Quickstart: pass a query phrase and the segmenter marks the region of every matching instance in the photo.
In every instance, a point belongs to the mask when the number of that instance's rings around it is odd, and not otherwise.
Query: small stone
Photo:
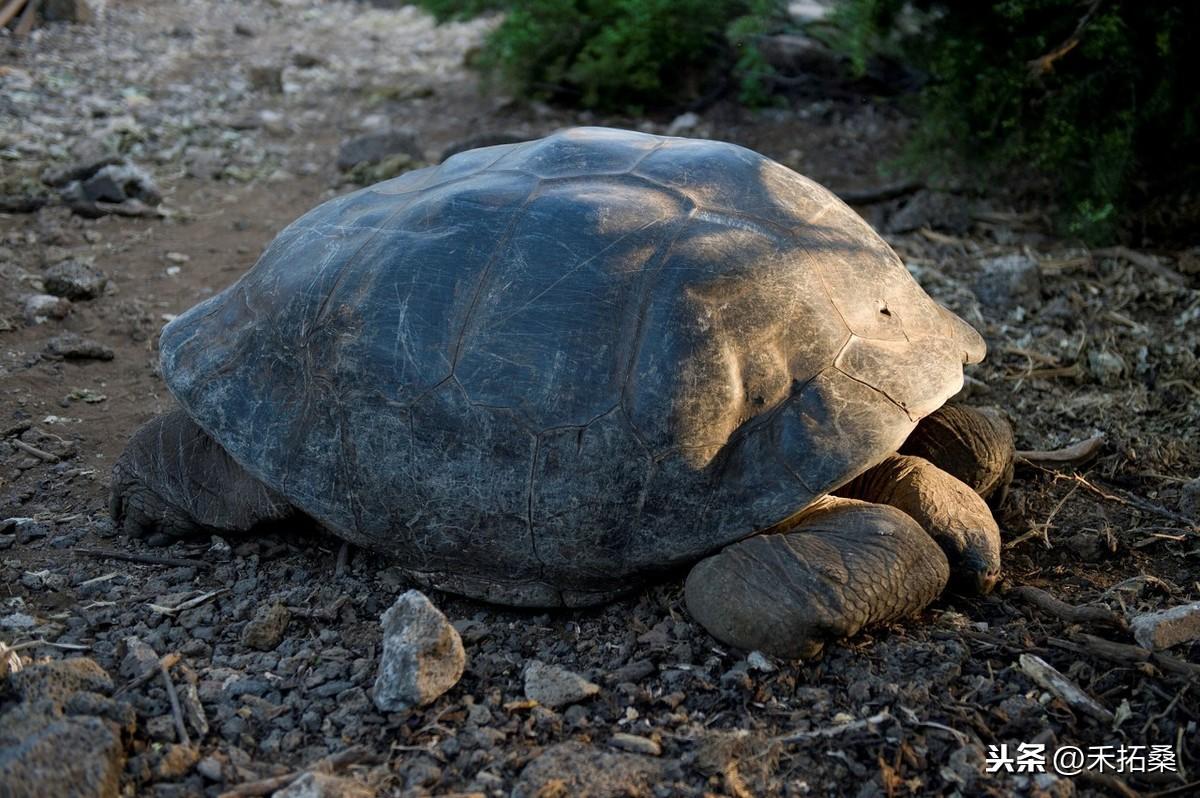
[[[242,642],[246,647],[264,651],[274,650],[282,640],[292,616],[287,608],[279,604],[274,605],[260,608],[253,619],[247,623],[243,629],[241,637]]]
[[[1104,350],[1094,349],[1088,352],[1087,362],[1089,373],[1103,386],[1113,386],[1119,384],[1122,378],[1127,373],[1127,365],[1125,361],[1120,355]]]
[[[130,680],[143,678],[153,670],[159,668],[159,657],[153,649],[139,638],[135,636],[131,636],[124,639],[125,655],[120,664],[120,674]]]
[[[203,758],[197,764],[195,769],[197,773],[209,781],[216,782],[221,782],[225,780],[223,772],[223,764],[219,754],[214,754]]]
[[[577,674],[557,666],[544,663],[538,660],[533,660],[527,666],[524,677],[524,690],[526,697],[544,706],[553,708],[577,702],[595,695],[600,692],[600,687]]]
[[[322,773],[309,771],[287,786],[272,793],[272,798],[374,798],[377,794],[376,790],[352,779],[338,777]]]
[[[676,117],[671,121],[666,130],[666,135],[671,136],[682,136],[692,131],[700,124],[701,118],[696,112],[687,112]]]
[[[349,171],[361,165],[377,164],[394,156],[405,155],[412,161],[421,161],[424,156],[413,133],[405,130],[394,130],[364,135],[348,141],[341,146],[337,158],[337,167],[343,171]]]
[[[682,776],[678,763],[659,758],[618,751],[605,750],[579,742],[567,742],[548,747],[525,766],[511,792],[511,798],[549,798],[553,796],[570,796],[574,798],[614,798],[631,795],[654,795],[653,785],[669,784]]]
[[[71,302],[64,298],[47,294],[34,294],[25,298],[23,306],[23,313],[26,323],[30,325],[42,324],[49,319],[61,320],[71,312],[72,306]]]
[[[163,747],[158,754],[158,759],[154,769],[154,776],[158,780],[178,779],[187,773],[199,761],[199,752],[194,746],[179,744],[171,744]]]
[[[151,205],[157,205],[162,199],[161,192],[148,172],[133,164],[125,162],[103,166],[92,175],[81,182],[83,198],[91,202],[123,203],[128,201],[135,200]]]
[[[1181,490],[1179,505],[1180,512],[1185,516],[1190,518],[1195,521],[1200,522],[1200,478],[1196,478],[1184,484]]]
[[[763,673],[770,673],[776,671],[776,666],[770,662],[762,652],[755,650],[750,653],[747,657],[747,664],[749,668]]]
[[[1164,610],[1140,615],[1133,618],[1130,623],[1134,638],[1144,648],[1155,651],[1170,648],[1181,643],[1194,641],[1200,638],[1200,601]]]
[[[662,752],[660,744],[649,738],[622,732],[612,734],[609,742],[613,746],[627,751],[654,756],[659,756]]]
[[[111,360],[115,357],[111,348],[92,339],[84,337],[75,333],[63,333],[48,339],[43,353],[53,358],[70,359],[78,359]]]
[[[292,59],[293,65],[301,69],[309,69],[322,66],[326,63],[324,59],[317,55],[309,52],[300,51],[293,54]]]
[[[943,231],[956,235],[961,235],[969,230],[971,222],[966,203],[961,197],[945,192],[923,190],[915,193],[887,221],[886,228],[889,233],[904,233],[926,228]]]
[[[1003,313],[1018,307],[1034,308],[1039,302],[1041,293],[1040,274],[1037,261],[1025,255],[1015,254],[983,260],[979,265],[979,273],[974,285],[975,295],[984,307]]]
[[[42,0],[39,11],[44,21],[53,22],[88,23],[93,21],[96,15],[94,5],[96,0]]]
[[[411,589],[400,596],[382,617],[383,635],[383,650],[374,689],[374,703],[383,712],[396,712],[428,704],[453,687],[461,678],[465,665],[465,653],[459,633],[423,593]]]
[[[267,91],[273,93],[283,93],[282,69],[279,65],[261,64],[248,66],[247,77],[251,87],[255,89]]]
[[[44,275],[43,282],[46,292],[52,295],[74,301],[94,299],[102,295],[109,281],[106,275],[91,266],[76,260],[68,260],[50,267]]]

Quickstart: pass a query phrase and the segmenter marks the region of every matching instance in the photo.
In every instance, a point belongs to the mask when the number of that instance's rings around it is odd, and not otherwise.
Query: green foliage
[[[946,151],[958,152],[976,164],[1026,167],[1053,183],[1064,205],[1064,224],[1071,232],[1093,240],[1112,237],[1129,211],[1146,198],[1147,187],[1181,186],[1197,177],[1195,146],[1200,119],[1196,76],[1200,74],[1200,3],[1055,0],[842,0],[836,14],[837,42],[861,71],[874,55],[899,56],[928,73],[930,79],[921,96],[921,127],[916,146],[926,165],[944,162]]]
[[[731,74],[738,80],[742,99],[753,104],[769,99],[767,77],[771,71],[757,48],[757,39],[782,17],[783,0],[419,0],[440,19],[468,16],[476,10],[505,7],[506,17],[488,39],[476,63],[486,77],[501,80],[521,96],[570,102],[585,107],[636,112],[647,106],[678,106],[700,97]]]
[[[507,8],[512,3],[507,0],[414,0],[414,4],[428,11],[440,22],[468,19],[482,14]]]

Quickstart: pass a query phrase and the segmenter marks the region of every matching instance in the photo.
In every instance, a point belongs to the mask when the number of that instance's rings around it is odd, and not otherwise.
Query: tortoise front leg
[[[890,621],[922,610],[944,590],[949,570],[945,554],[912,518],[891,506],[827,497],[779,527],[730,545],[691,568],[685,587],[687,606],[693,618],[718,640],[745,649],[756,649],[785,658],[810,657],[818,654],[827,640],[851,636],[868,625]]]
[[[162,544],[181,536],[204,532],[232,532],[249,530],[260,523],[283,520],[300,514],[284,498],[244,470],[229,454],[180,409],[150,420],[135,432],[113,469],[109,510],[118,529],[131,536],[147,538],[152,544]]]
[[[996,410],[949,403],[922,420],[899,449],[899,453],[922,457],[969,486],[983,497],[991,507],[998,508],[1004,499],[1013,476],[1015,451],[1013,430],[1007,420]]]
[[[952,583],[959,591],[989,593],[1000,576],[1000,531],[983,498],[966,484],[923,458],[905,455],[892,455],[836,492],[840,496],[882,503],[895,507],[914,519],[940,546],[949,560]]]

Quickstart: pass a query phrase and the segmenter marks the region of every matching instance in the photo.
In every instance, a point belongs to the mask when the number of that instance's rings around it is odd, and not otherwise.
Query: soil
[[[927,290],[985,333],[991,355],[970,373],[967,401],[999,407],[1012,420],[1020,449],[1049,450],[1103,434],[1096,459],[1063,467],[1022,466],[998,514],[1005,537],[1003,583],[989,597],[944,596],[917,619],[860,634],[807,663],[775,661],[720,646],[688,619],[678,575],[603,608],[537,614],[431,594],[462,634],[468,661],[461,682],[431,705],[404,713],[380,714],[369,698],[381,649],[379,617],[408,585],[388,560],[303,529],[151,547],[116,534],[107,513],[109,470],[136,426],[173,406],[156,366],[156,335],[163,322],[233,281],[283,226],[322,200],[353,187],[335,165],[340,141],[386,125],[410,129],[429,163],[453,143],[489,132],[535,137],[572,124],[602,124],[725,139],[756,149],[841,192],[878,187],[910,124],[890,100],[838,91],[831,100],[795,95],[779,108],[753,112],[721,100],[694,119],[609,117],[521,102],[481,88],[463,61],[493,21],[435,25],[418,10],[299,0],[131,0],[110,6],[93,25],[46,25],[24,42],[0,38],[0,194],[40,191],[41,174],[112,148],[150,172],[164,195],[161,216],[85,218],[54,202],[36,212],[0,215],[0,520],[0,543],[0,643],[43,641],[20,650],[25,662],[87,655],[107,671],[136,713],[119,788],[124,795],[215,796],[250,781],[313,768],[325,757],[361,745],[338,772],[382,794],[575,795],[1185,795],[1197,790],[1200,644],[1192,640],[1155,655],[1136,647],[1126,622],[1137,615],[1200,600],[1200,257],[1193,251],[1091,250],[1048,233],[1048,206],[1012,206],[998,188],[981,192],[921,190],[859,208],[888,238]],[[1176,772],[986,773],[990,745],[1170,746]],[[193,683],[208,728],[177,768],[153,758],[176,741],[169,698],[160,680],[137,682],[127,663],[140,646],[179,657],[176,681]],[[112,281],[101,297],[71,301],[66,318],[26,319],[25,306],[48,268],[68,259],[92,264]],[[533,659],[567,669],[601,686],[597,694],[555,709],[526,700],[523,673]],[[1113,716],[1100,719],[1031,679],[1028,655],[1041,657]],[[291,609],[280,643],[266,652],[245,645],[242,627],[276,603]],[[68,331],[111,348],[111,360],[48,355],[48,340]],[[996,285],[1000,258],[1012,259],[1012,280]],[[1092,613],[1063,611],[1027,586]],[[175,563],[129,562],[113,552]]]

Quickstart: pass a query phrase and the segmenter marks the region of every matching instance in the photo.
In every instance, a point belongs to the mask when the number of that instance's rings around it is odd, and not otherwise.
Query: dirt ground
[[[535,614],[431,594],[462,634],[468,661],[462,681],[428,708],[381,714],[368,698],[380,651],[379,616],[407,585],[388,561],[319,535],[292,529],[250,539],[195,540],[155,549],[115,534],[106,509],[110,467],[136,426],[173,406],[156,368],[156,334],[165,321],[235,280],[281,227],[322,200],[351,188],[335,163],[341,141],[384,126],[407,128],[430,163],[452,143],[487,132],[536,137],[570,124],[603,124],[726,139],[754,148],[841,192],[881,187],[880,167],[902,143],[908,122],[889,101],[838,92],[835,99],[794,96],[785,107],[755,112],[718,102],[690,120],[605,118],[483,94],[462,60],[491,23],[486,20],[436,27],[420,11],[312,1],[130,0],[110,6],[94,25],[43,27],[26,43],[0,37],[0,194],[39,191],[42,173],[115,150],[150,173],[164,195],[159,215],[82,217],[55,202],[35,212],[0,215],[0,520],[0,543],[0,638],[30,660],[85,655],[108,671],[136,712],[120,787],[123,795],[214,796],[247,782],[309,768],[336,751],[363,746],[338,772],[385,795],[1187,795],[1199,792],[1200,643],[1152,653],[1136,645],[1127,623],[1140,614],[1200,600],[1200,251],[1090,250],[1046,232],[1049,209],[991,192],[924,189],[858,208],[888,238],[927,290],[985,333],[990,357],[970,372],[967,401],[998,407],[1013,421],[1019,449],[1047,451],[1103,435],[1098,455],[1082,464],[1022,467],[998,516],[1005,536],[1003,583],[989,597],[944,596],[917,619],[860,634],[811,662],[783,662],[722,647],[688,619],[679,575],[604,608]],[[1170,746],[1175,772],[987,773],[989,745]],[[193,685],[208,728],[173,767],[164,761],[176,740],[169,697],[159,681],[136,683],[129,665],[132,636],[159,655],[178,654],[177,679]],[[28,296],[44,291],[47,271],[69,259],[91,265],[111,279],[102,296],[71,302],[64,319],[30,312]],[[601,686],[596,696],[553,709],[526,700],[522,674],[532,659],[561,666]],[[288,606],[291,622],[273,651],[246,647],[242,629],[261,609]],[[112,359],[58,357],[50,339],[72,332],[111,349]],[[1044,659],[1093,702],[1088,708],[1034,679],[1030,656]],[[176,560],[152,565],[112,558],[111,551]]]

